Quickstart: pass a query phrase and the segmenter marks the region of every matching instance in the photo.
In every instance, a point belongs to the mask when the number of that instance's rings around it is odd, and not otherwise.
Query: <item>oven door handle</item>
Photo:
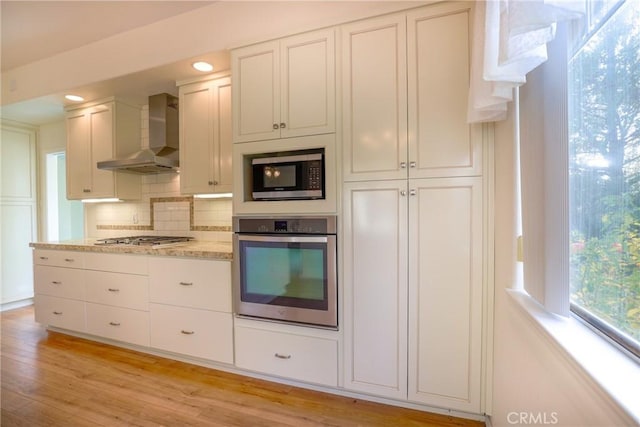
[[[332,235],[311,236],[295,235],[266,235],[244,234],[235,234],[236,238],[240,241],[274,242],[295,243],[327,243],[332,238],[336,237]]]

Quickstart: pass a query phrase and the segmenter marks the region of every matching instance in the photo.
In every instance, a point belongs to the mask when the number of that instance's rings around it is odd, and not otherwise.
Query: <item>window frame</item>
[[[607,339],[611,344],[631,357],[635,362],[640,363],[640,342],[599,317],[584,307],[571,301],[571,291],[569,288],[569,308],[571,315]],[[608,11],[598,18],[598,22],[594,24],[591,20],[591,11],[588,0],[585,0],[587,13],[586,18],[586,23],[575,22],[568,29],[566,40],[562,42],[567,63],[570,59],[571,52],[575,53],[579,52],[580,48],[587,44],[594,35],[603,28],[625,4],[628,0],[618,0]],[[568,87],[568,67],[564,67],[564,85]],[[568,125],[568,108],[564,108],[566,114],[561,120]],[[564,233],[568,236],[570,232],[570,224],[566,222]],[[561,136],[566,139],[566,148],[569,148],[568,133]],[[567,104],[569,94],[565,89],[566,96],[561,101]],[[567,210],[570,209],[568,197],[565,201]],[[569,195],[570,188],[567,187],[567,198]],[[570,166],[567,161],[566,167],[568,171]],[[545,84],[545,92],[549,89]]]

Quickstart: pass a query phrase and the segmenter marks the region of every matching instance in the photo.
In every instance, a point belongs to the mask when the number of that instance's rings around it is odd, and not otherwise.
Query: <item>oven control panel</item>
[[[333,216],[327,216],[325,217],[289,217],[285,218],[243,217],[233,217],[233,227],[235,233],[296,234],[336,234],[337,217]]]

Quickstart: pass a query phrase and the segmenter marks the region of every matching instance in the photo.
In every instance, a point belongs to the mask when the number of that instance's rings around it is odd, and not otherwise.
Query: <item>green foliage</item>
[[[640,18],[640,1],[627,1],[609,21],[590,36],[587,42],[577,49],[569,64],[570,211],[571,229],[571,280],[572,302],[576,303],[640,342]]]

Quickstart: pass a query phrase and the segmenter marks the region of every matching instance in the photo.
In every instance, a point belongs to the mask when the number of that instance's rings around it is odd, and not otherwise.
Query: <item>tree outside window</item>
[[[640,0],[590,2],[590,21],[585,26],[586,34],[577,44],[568,66],[569,110],[568,114],[571,253],[571,303],[578,310],[584,310],[605,323],[637,345],[640,340]]]

